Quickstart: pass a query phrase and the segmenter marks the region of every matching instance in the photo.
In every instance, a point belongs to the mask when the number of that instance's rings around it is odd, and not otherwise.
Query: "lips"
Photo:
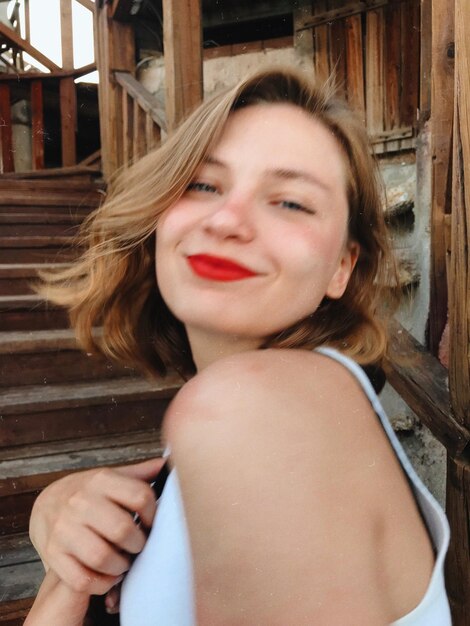
[[[187,259],[190,266],[194,273],[200,277],[217,281],[234,281],[249,278],[257,275],[255,272],[241,265],[227,259],[206,254],[189,255]]]

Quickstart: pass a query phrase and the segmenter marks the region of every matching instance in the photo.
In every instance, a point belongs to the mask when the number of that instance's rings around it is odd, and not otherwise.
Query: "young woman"
[[[49,281],[47,296],[69,307],[72,322],[83,345],[154,374],[175,368],[189,378],[166,412],[164,428],[172,469],[155,515],[155,499],[148,483],[164,462],[157,460],[125,468],[96,470],[70,476],[45,489],[34,508],[30,535],[49,570],[27,626],[39,626],[58,614],[84,616],[89,593],[106,593],[129,568],[131,556],[141,551],[122,585],[121,622],[124,626],[259,625],[444,626],[451,624],[441,568],[448,542],[448,526],[440,508],[415,475],[396,440],[371,385],[358,364],[379,364],[387,345],[381,311],[392,268],[374,164],[363,127],[344,104],[291,69],[260,72],[201,106],[164,145],[122,175],[106,203],[87,224],[89,249],[74,267]],[[129,511],[138,512],[144,526],[153,526],[146,544],[143,529],[133,522]],[[96,325],[103,326],[103,341],[98,346],[90,331]]]

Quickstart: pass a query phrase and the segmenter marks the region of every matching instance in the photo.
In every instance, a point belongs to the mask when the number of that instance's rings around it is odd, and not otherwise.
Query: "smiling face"
[[[330,131],[298,107],[288,104],[262,104],[241,109],[231,114],[219,142],[199,169],[184,195],[160,219],[157,229],[156,267],[158,285],[163,298],[174,315],[185,324],[190,340],[198,335],[236,338],[250,347],[259,346],[266,337],[286,328],[315,311],[324,297],[339,298],[343,294],[357,258],[358,246],[348,240],[345,160],[341,148]]]

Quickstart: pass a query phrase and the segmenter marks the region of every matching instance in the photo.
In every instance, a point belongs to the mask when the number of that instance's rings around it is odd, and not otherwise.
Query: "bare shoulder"
[[[184,386],[169,409],[166,430],[180,481],[194,558],[199,622],[215,624],[252,624],[241,616],[257,616],[257,623],[282,624],[329,624],[336,623],[387,624],[394,612],[383,590],[384,579],[377,575],[382,565],[380,558],[385,534],[384,513],[407,492],[406,482],[368,400],[354,376],[344,366],[321,354],[302,351],[269,350],[242,354],[213,364]]]

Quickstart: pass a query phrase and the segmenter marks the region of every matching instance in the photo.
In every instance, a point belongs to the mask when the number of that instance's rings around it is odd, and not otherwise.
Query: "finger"
[[[133,518],[128,512],[110,500],[104,498],[99,503],[99,514],[94,516],[89,525],[90,528],[109,543],[130,554],[138,554],[143,548],[146,541],[146,536],[143,530],[134,523]]]
[[[88,568],[71,555],[63,553],[57,556],[56,566],[54,570],[59,577],[73,590],[80,593],[86,593],[90,595],[101,595],[105,593],[122,580],[122,575],[117,577],[97,573]]]
[[[138,513],[144,525],[150,527],[153,521],[156,509],[156,502],[154,493],[149,484],[142,480],[120,474],[113,469],[105,468],[91,476],[85,492],[78,492],[68,500],[71,506],[75,506],[85,512],[88,518],[95,514],[93,498],[100,495],[114,502],[132,513]]]
[[[165,458],[155,458],[141,462],[115,468],[116,472],[122,475],[147,481],[154,479],[165,463],[167,459]]]

